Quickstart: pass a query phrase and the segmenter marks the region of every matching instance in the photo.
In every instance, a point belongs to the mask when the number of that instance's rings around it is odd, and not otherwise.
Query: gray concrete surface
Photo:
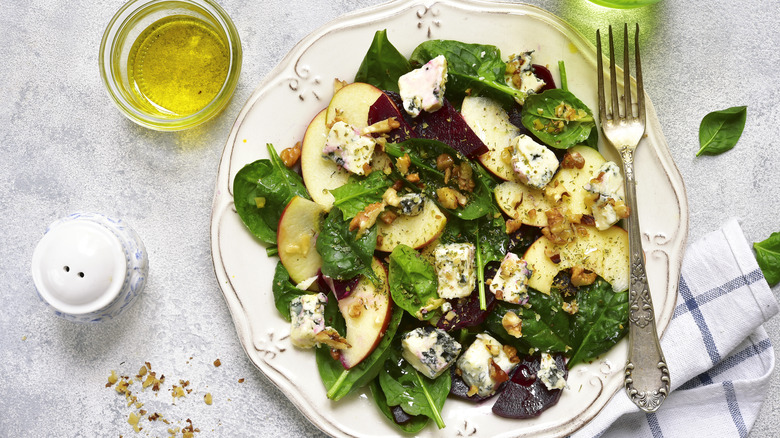
[[[187,427],[189,418],[202,436],[317,436],[321,435],[245,357],[213,273],[208,230],[217,164],[234,119],[256,85],[300,38],[345,12],[379,3],[375,1],[219,0],[235,21],[243,41],[244,61],[240,84],[230,105],[218,118],[198,128],[178,133],[159,133],[139,127],[124,118],[107,97],[97,70],[98,49],[104,28],[123,0],[0,1],[0,116],[0,288],[0,436],[167,436],[167,428]],[[643,50],[646,90],[652,98],[676,163],[686,182],[691,212],[690,241],[720,226],[730,216],[740,217],[748,241],[759,241],[780,230],[780,160],[777,156],[780,90],[780,6],[777,2],[712,0],[666,1],[639,10],[619,11],[596,8],[583,0],[531,0],[567,20],[587,36],[608,23],[639,20],[643,26]],[[33,249],[49,222],[75,211],[94,211],[125,219],[141,235],[150,254],[150,277],[140,301],[118,320],[98,325],[76,325],[56,318],[37,300],[29,271]],[[720,156],[696,158],[699,120],[708,112],[737,105],[748,105],[747,127],[736,149]],[[131,406],[112,388],[103,387],[111,371],[134,376],[146,360],[166,381],[159,393],[141,390],[137,380],[130,388],[144,407]],[[780,380],[775,372],[769,397],[750,436],[780,436]],[[127,415],[140,409],[161,414],[170,424],[141,420],[142,434],[134,434]],[[189,382],[190,395],[174,400],[168,390],[180,380]],[[780,345],[780,318],[766,324],[775,346]],[[214,396],[210,407],[202,399],[207,392]]]

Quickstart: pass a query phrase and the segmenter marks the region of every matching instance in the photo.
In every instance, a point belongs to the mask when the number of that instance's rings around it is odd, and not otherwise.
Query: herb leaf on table
[[[293,197],[298,196],[310,199],[301,177],[296,173],[285,166],[270,143],[266,145],[271,159],[262,159],[246,165],[237,173],[234,182],[234,201],[236,210],[243,222],[254,236],[267,244],[276,244],[276,232],[282,211]]]
[[[328,215],[323,221],[315,246],[322,259],[323,264],[321,270],[324,275],[339,280],[347,280],[361,274],[371,279],[375,283],[379,281],[371,267],[376,244],[377,228],[373,226],[361,236],[358,236],[357,231],[349,231],[348,224],[344,219],[343,214],[337,207],[333,207]]]
[[[766,240],[759,242],[755,242],[753,246],[756,252],[756,258],[763,274],[770,286],[774,286],[780,282],[780,232],[774,232]]]
[[[411,64],[389,41],[386,30],[376,31],[372,43],[359,68],[355,78],[355,82],[364,82],[376,86],[378,89],[399,92],[398,81],[399,77],[407,73],[412,70]]]
[[[702,120],[699,129],[699,135],[700,149],[695,156],[706,155],[717,155],[732,149],[738,141],[744,129],[746,118],[746,106],[737,106],[726,109],[709,113]]]

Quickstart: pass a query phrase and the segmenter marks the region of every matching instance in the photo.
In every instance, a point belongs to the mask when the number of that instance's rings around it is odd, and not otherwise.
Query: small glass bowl
[[[99,61],[101,75],[110,96],[122,113],[135,123],[148,128],[163,131],[174,131],[187,129],[208,121],[222,111],[228,103],[237,85],[242,63],[242,50],[238,33],[232,21],[223,8],[211,0],[129,0],[114,16],[106,29],[101,42]],[[133,45],[142,33],[152,25],[165,18],[182,15],[200,20],[224,42],[228,49],[228,69],[224,83],[213,99],[201,109],[189,115],[168,114],[154,109],[149,103],[133,91],[129,73],[129,59]]]

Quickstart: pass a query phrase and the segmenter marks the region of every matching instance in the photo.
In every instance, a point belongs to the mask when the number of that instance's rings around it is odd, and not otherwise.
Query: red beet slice
[[[406,113],[401,111],[394,101],[384,92],[371,106],[368,113],[368,119],[367,121],[369,125],[394,117],[402,125],[388,133],[388,141],[394,143],[401,142],[410,138],[414,138],[418,137],[408,121]],[[398,98],[400,103],[400,95]]]
[[[416,118],[412,118],[403,111],[404,118],[411,127],[417,137],[441,141],[471,159],[488,152],[487,147],[468,125],[457,110],[445,98],[443,107],[433,113],[423,112]],[[400,95],[393,92],[385,92],[395,105],[396,109],[403,108]]]
[[[538,92],[540,93],[547,90],[556,88],[554,80],[551,72],[545,67],[541,65],[536,64],[532,64],[532,71],[537,77],[545,82],[545,86]]]
[[[448,300],[452,306],[452,311],[455,316],[450,319],[446,319],[448,314],[438,320],[437,327],[448,332],[463,328],[476,326],[483,323],[496,304],[495,295],[488,290],[488,285],[485,285],[485,292],[486,310],[480,310],[478,287],[467,297]],[[485,268],[485,280],[492,279],[497,271],[498,263],[490,263]]]
[[[413,416],[412,416],[407,413],[399,406],[391,406],[390,409],[393,416],[393,420],[398,424],[402,425],[407,423],[412,420]]]
[[[556,404],[560,398],[562,390],[558,389],[548,390],[544,383],[535,377],[540,367],[540,357],[525,356],[521,361],[491,410],[496,414],[506,418],[523,419],[532,418],[540,415],[543,411]],[[563,355],[558,354],[554,356],[556,364],[559,368],[564,370],[564,377],[568,378],[568,372]]]
[[[358,282],[360,277],[358,276],[348,280],[342,280],[334,279],[323,274],[319,270],[317,281],[321,290],[331,290],[339,301],[340,300],[349,296],[355,288]]]

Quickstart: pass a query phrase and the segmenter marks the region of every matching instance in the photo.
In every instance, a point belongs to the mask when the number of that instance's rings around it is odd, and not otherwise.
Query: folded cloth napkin
[[[646,414],[637,409],[624,392],[619,391],[596,418],[571,436],[578,438],[594,437],[746,437],[753,425],[766,395],[775,362],[773,347],[762,324],[778,312],[778,304],[762,274],[751,249],[737,221],[732,218],[721,228],[689,246],[684,257],[676,306],[673,317],[662,339],[661,344],[669,367],[672,391],[656,413]]]

